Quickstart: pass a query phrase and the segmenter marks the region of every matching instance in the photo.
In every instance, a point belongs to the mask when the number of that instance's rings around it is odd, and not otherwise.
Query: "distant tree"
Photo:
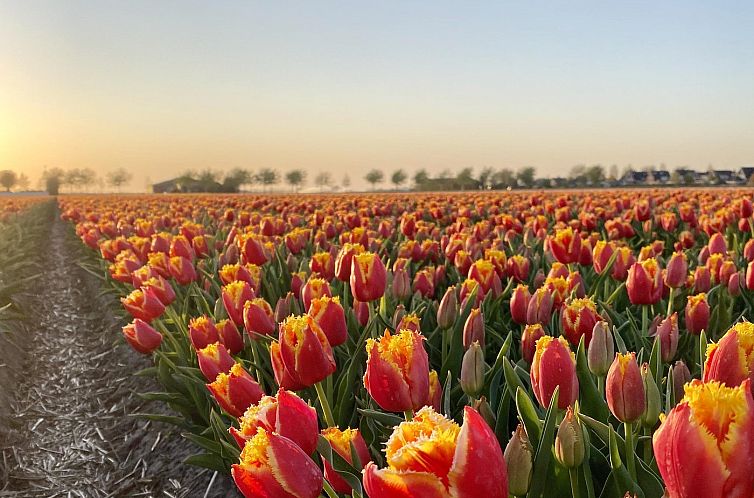
[[[523,186],[528,188],[534,185],[536,171],[535,167],[527,166],[520,169],[517,173],[517,179],[519,183]]]
[[[298,192],[301,185],[305,182],[306,176],[306,172],[301,169],[295,169],[288,171],[285,175],[285,180],[291,187],[294,192]]]
[[[67,174],[60,168],[53,168],[51,169],[47,169],[43,172],[42,179],[45,185],[45,189],[49,195],[58,195],[61,187]]]
[[[415,186],[420,187],[428,181],[429,177],[426,169],[423,168],[414,173],[413,180]]]
[[[315,183],[319,188],[321,193],[325,189],[323,188],[330,186],[332,182],[331,176],[329,172],[320,172],[315,178]]]
[[[408,176],[403,169],[395,170],[391,176],[391,181],[395,186],[397,190],[401,185],[407,180]]]
[[[438,179],[447,179],[451,177],[451,173],[449,169],[445,168],[447,169],[443,169],[437,176]]]
[[[240,168],[235,168],[226,173],[223,179],[222,186],[222,192],[236,193],[240,191],[242,186],[249,183],[251,175],[247,170]]]
[[[256,175],[258,182],[263,186],[263,190],[269,189],[276,184],[280,182],[279,173],[275,170],[271,168],[262,168]]]
[[[15,186],[18,180],[17,174],[11,170],[2,170],[0,173],[0,183],[6,190],[8,192]]]
[[[481,170],[478,177],[478,180],[482,189],[486,189],[489,186],[491,178],[493,174],[493,169],[489,167],[486,167]]]
[[[384,179],[384,174],[381,170],[375,169],[371,169],[365,176],[366,181],[371,184],[373,190],[375,190],[375,185],[378,183],[382,183]]]
[[[585,175],[588,183],[593,186],[596,186],[602,183],[605,179],[604,168],[600,164],[596,164],[586,168]]]
[[[20,173],[18,176],[17,180],[16,185],[20,191],[28,191],[30,187],[30,181],[28,177],[25,173]]]
[[[107,174],[107,182],[108,186],[113,187],[118,192],[120,192],[121,187],[131,181],[132,177],[131,172],[122,167],[116,169],[112,171]]]
[[[80,182],[85,192],[89,192],[91,186],[95,184],[97,179],[97,173],[90,168],[84,168],[79,171],[80,178]]]
[[[516,180],[514,172],[508,168],[503,168],[491,174],[493,175],[490,180],[492,184],[496,186],[509,187],[513,186],[515,184]]]
[[[345,174],[342,180],[342,185],[346,190],[350,187],[351,183],[351,182],[350,178],[348,174]]]
[[[572,167],[569,171],[568,179],[570,184],[574,186],[578,186],[582,187],[586,185],[587,181],[587,169],[586,165],[582,164],[577,164]]]

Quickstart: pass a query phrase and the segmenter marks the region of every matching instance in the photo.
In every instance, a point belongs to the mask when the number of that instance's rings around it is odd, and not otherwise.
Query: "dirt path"
[[[119,325],[111,312],[112,298],[99,296],[99,282],[77,265],[85,251],[67,225],[57,219],[51,225],[40,268],[46,274],[34,283],[28,296],[26,330],[19,331],[12,339],[23,353],[20,366],[15,372],[15,384],[0,387],[9,391],[9,434],[0,434],[0,496],[5,497],[208,496],[234,496],[233,485],[224,476],[216,476],[209,491],[205,493],[213,477],[212,472],[184,465],[183,458],[198,451],[167,427],[131,415],[137,412],[160,412],[158,404],[148,405],[133,393],[156,390],[152,380],[132,374],[151,363],[126,348],[119,336]]]

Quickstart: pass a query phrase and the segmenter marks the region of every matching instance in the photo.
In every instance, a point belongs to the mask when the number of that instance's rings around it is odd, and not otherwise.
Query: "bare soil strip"
[[[120,327],[112,312],[112,297],[99,295],[100,283],[77,265],[85,250],[66,224],[57,219],[51,223],[38,270],[45,275],[33,282],[24,302],[28,319],[8,340],[18,348],[20,361],[13,362],[12,379],[0,388],[9,400],[0,429],[0,497],[74,497],[166,496],[171,497],[236,496],[230,479],[181,463],[186,456],[199,451],[168,427],[133,416],[137,412],[160,412],[161,406],[143,401],[134,393],[155,390],[152,379],[133,376],[134,372],[149,365],[149,361],[127,348],[119,337]]]

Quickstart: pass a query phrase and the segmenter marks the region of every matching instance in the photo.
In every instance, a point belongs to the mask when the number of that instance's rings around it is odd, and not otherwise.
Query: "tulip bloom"
[[[274,314],[270,304],[263,298],[254,298],[245,302],[243,309],[243,323],[247,333],[253,340],[254,334],[265,335],[272,335],[275,330],[275,325]]]
[[[688,269],[687,255],[683,252],[675,252],[668,262],[664,280],[666,285],[671,288],[676,288],[683,287],[686,282],[686,277]]]
[[[312,454],[316,448],[318,436],[318,421],[315,409],[294,393],[281,388],[275,396],[264,396],[255,403],[247,408],[239,420],[239,430],[232,426],[229,431],[240,447],[244,447],[246,441],[252,438],[260,428],[270,432],[273,432],[290,439],[308,455]]]
[[[634,422],[639,419],[644,412],[646,405],[644,386],[635,353],[619,354],[615,358],[607,374],[605,389],[608,407],[615,417],[622,422]]]
[[[735,325],[716,343],[710,344],[707,349],[703,377],[704,382],[718,381],[730,387],[739,386],[744,380],[751,379],[754,384],[754,324],[747,322],[742,322]]]
[[[127,296],[120,299],[124,307],[133,317],[148,323],[161,315],[165,311],[165,307],[162,302],[158,299],[154,291],[148,287],[143,289],[136,289]]]
[[[365,386],[370,395],[383,410],[394,412],[404,412],[410,410],[418,410],[429,402],[429,371],[428,356],[423,344],[424,338],[416,332],[409,330],[401,330],[397,335],[391,335],[387,329],[379,340],[368,339],[366,344],[367,358],[366,371],[363,380]]]
[[[710,309],[706,298],[706,294],[702,293],[688,297],[688,301],[685,310],[685,314],[686,328],[691,334],[698,335],[704,330],[708,328],[710,316]]]
[[[364,468],[372,459],[365,441],[358,429],[351,429],[341,430],[338,428],[328,428],[320,432],[330,445],[331,449],[350,464],[358,468]],[[351,486],[340,476],[326,459],[322,458],[325,477],[336,492],[344,494],[350,494],[352,490]],[[360,462],[354,462],[352,456],[351,447],[352,445]]]
[[[385,450],[388,467],[380,470],[374,463],[368,464],[364,471],[364,487],[369,497],[392,498],[433,497],[442,498],[508,498],[508,484],[505,460],[497,439],[487,423],[476,410],[466,406],[464,410],[464,422],[462,427],[427,407],[419,411],[412,420],[403,422],[395,428]]]
[[[145,354],[149,354],[159,347],[163,338],[161,334],[144,321],[137,318],[132,323],[123,327],[122,332],[126,340],[132,348],[138,352]]]
[[[523,324],[527,323],[527,311],[531,295],[527,286],[520,283],[513,291],[510,302],[511,317],[516,324]]]
[[[556,339],[550,336],[543,336],[536,342],[536,349],[530,372],[530,377],[534,394],[541,406],[548,407],[556,387],[559,387],[558,408],[563,410],[574,403],[578,397],[579,391],[579,382],[576,373],[576,367],[575,356],[569,347],[568,343],[562,336]]]
[[[517,253],[509,258],[506,263],[507,274],[517,282],[524,282],[528,279],[530,267],[529,259]]]
[[[311,276],[301,289],[301,300],[305,310],[308,311],[309,308],[313,299],[332,296],[332,293],[329,284],[326,279]]]
[[[563,308],[561,314],[561,327],[563,334],[573,346],[578,346],[581,337],[584,337],[585,345],[587,348],[591,340],[593,328],[598,321],[602,319],[597,312],[594,302],[588,298],[570,300]]]
[[[301,316],[291,316],[279,325],[279,351],[281,364],[278,368],[282,367],[285,371],[296,384],[307,387],[311,386],[327,377],[335,371],[336,367],[331,347],[324,332],[312,317],[305,315]],[[275,373],[277,377],[283,378],[283,373],[276,368]],[[276,367],[275,360],[272,367]]]
[[[354,255],[364,253],[364,248],[361,244],[355,243],[350,243],[346,242],[341,248],[335,260],[335,275],[337,279],[343,282],[348,282],[350,278],[352,265],[352,260]]]
[[[254,293],[247,281],[235,281],[222,287],[222,301],[229,318],[233,321],[236,326],[242,326],[244,323],[244,311],[245,303],[255,297]]]
[[[197,351],[197,357],[200,370],[208,381],[214,382],[220,373],[228,373],[236,362],[233,359],[225,346],[218,342],[209,345],[204,348]]]
[[[258,403],[264,395],[264,392],[256,381],[239,363],[235,363],[228,373],[219,373],[214,381],[206,386],[222,408],[229,414],[234,417],[240,417],[247,409],[250,405]]]
[[[189,334],[189,338],[195,350],[199,350],[204,348],[208,345],[219,341],[219,335],[213,320],[205,315],[191,319],[188,326]]]
[[[545,325],[549,323],[552,314],[553,300],[551,291],[545,287],[539,287],[534,293],[528,303],[527,312],[527,317],[526,322],[531,325],[532,324],[539,323]]]
[[[270,497],[281,498],[317,498],[323,489],[323,475],[312,459],[289,439],[276,433],[272,433],[260,428],[255,436],[247,441],[241,453],[239,463],[232,466],[231,474],[238,488],[246,498]]]
[[[377,254],[369,252],[353,255],[350,282],[351,291],[354,297],[362,302],[370,302],[381,298],[385,292],[387,276],[385,266]]]
[[[653,447],[659,469],[669,495],[674,498],[749,498],[754,495],[754,404],[748,379],[739,387],[727,387],[716,381],[705,383],[695,380],[685,386],[685,397],[667,416],[653,436]]]
[[[168,306],[175,300],[176,296],[175,292],[171,284],[161,276],[156,274],[148,278],[141,285],[145,291],[147,289],[151,290],[164,306]]]
[[[340,303],[339,297],[325,297],[313,299],[310,305],[308,313],[320,327],[325,334],[331,346],[337,346],[344,343],[348,337],[348,333],[344,310]]]
[[[220,342],[225,346],[232,355],[238,354],[243,349],[244,345],[243,338],[238,329],[232,321],[228,319],[225,319],[220,321],[215,325]]]
[[[607,323],[603,321],[599,321],[594,325],[592,333],[592,338],[587,350],[587,359],[590,372],[599,377],[604,377],[608,372],[615,355],[614,346],[614,340]]]
[[[581,238],[578,233],[574,233],[573,228],[569,227],[568,228],[556,230],[555,235],[548,238],[551,253],[557,261],[564,264],[577,263],[581,252]]]
[[[169,264],[171,276],[181,285],[186,285],[198,279],[195,268],[191,260],[181,256],[175,256],[170,258],[170,262]]]
[[[465,349],[468,349],[473,342],[479,342],[482,348],[484,347],[485,333],[484,316],[480,308],[474,308],[470,313],[464,325],[463,334],[463,344]]]
[[[535,324],[531,325],[526,325],[522,334],[521,342],[520,344],[521,354],[526,363],[530,365],[532,363],[536,349],[536,342],[542,337],[546,335],[541,324]]]
[[[446,330],[453,326],[457,317],[459,304],[455,286],[449,286],[439,305],[437,313],[437,321],[438,325],[441,329]]]
[[[653,304],[659,302],[662,296],[663,285],[660,266],[654,258],[650,258],[641,262],[634,263],[629,270],[626,286],[631,303],[635,305],[644,305]]]

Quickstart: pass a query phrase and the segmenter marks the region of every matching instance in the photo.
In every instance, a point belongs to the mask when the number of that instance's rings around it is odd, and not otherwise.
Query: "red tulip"
[[[419,409],[427,404],[429,399],[429,371],[428,356],[423,345],[424,338],[418,333],[410,330],[403,330],[394,336],[387,329],[383,336],[377,340],[368,338],[366,346],[367,356],[366,372],[363,381],[370,395],[384,411],[401,412]]]
[[[243,313],[246,302],[254,298],[255,296],[248,282],[242,281],[235,281],[222,287],[222,300],[226,311],[229,317],[236,326],[242,326],[244,322],[244,318]]]
[[[320,327],[326,336],[331,346],[337,346],[344,343],[347,339],[348,335],[348,331],[346,323],[345,314],[338,297],[331,298],[327,296],[313,299],[309,308],[308,315],[311,316]]]
[[[225,319],[217,322],[216,327],[220,341],[228,350],[233,355],[238,354],[243,350],[244,344],[243,338],[238,329],[232,321],[228,319]]]
[[[190,319],[188,328],[189,332],[189,338],[195,350],[199,350],[204,348],[208,345],[219,341],[219,335],[213,320],[205,315]]]
[[[308,455],[312,454],[316,448],[318,436],[318,422],[316,410],[294,393],[281,388],[275,396],[264,396],[247,408],[239,420],[239,429],[231,427],[230,432],[240,447],[244,447],[246,441],[254,437],[257,431],[261,428],[267,431],[276,433],[288,438],[301,448]]]
[[[419,411],[411,421],[403,422],[395,428],[386,448],[386,459],[388,467],[380,469],[373,463],[368,464],[364,471],[364,487],[370,497],[395,498],[435,497],[462,498],[508,498],[508,484],[505,460],[495,434],[478,412],[467,406],[464,410],[464,422],[462,427],[438,414],[428,407]]]
[[[739,386],[745,379],[751,379],[754,383],[754,324],[747,322],[741,322],[731,327],[718,342],[710,344],[707,349],[703,377],[703,382],[718,381],[730,387]]]
[[[327,377],[335,371],[336,367],[331,347],[323,331],[312,317],[305,315],[290,317],[280,324],[279,329],[280,359],[285,370],[296,383],[303,386],[311,386]]]
[[[351,291],[354,297],[362,302],[369,302],[379,299],[384,295],[386,284],[386,270],[384,265],[376,253],[366,252],[353,256],[350,280]]]
[[[328,428],[320,432],[330,445],[331,449],[350,464],[360,469],[364,468],[372,459],[366,444],[358,429],[351,429],[341,430],[338,428]],[[324,476],[336,492],[346,494],[350,494],[352,490],[351,486],[338,474],[329,462],[323,456]],[[354,462],[352,456],[352,446],[360,462]]]
[[[714,381],[706,383],[695,380],[685,387],[685,397],[670,413],[653,436],[653,446],[658,468],[671,498],[751,498],[754,494],[754,404],[748,379],[740,386],[731,388]]]
[[[581,252],[581,238],[579,234],[574,232],[572,228],[568,228],[556,230],[555,235],[548,238],[550,250],[557,261],[564,264],[577,263]]]
[[[665,283],[668,287],[675,288],[683,287],[686,282],[686,278],[688,270],[688,264],[686,254],[683,252],[675,252],[671,257],[667,265],[667,270],[665,274]]]
[[[634,422],[640,418],[646,408],[646,402],[643,382],[635,353],[622,354],[618,353],[615,358],[607,374],[605,387],[608,406],[615,417],[622,422]]]
[[[198,366],[205,377],[209,382],[213,382],[220,373],[228,373],[235,363],[225,346],[218,342],[209,345],[204,348],[197,351]]]
[[[121,299],[123,306],[133,317],[149,323],[156,318],[162,315],[165,310],[165,306],[157,297],[154,291],[150,288],[136,289],[127,296]]]
[[[550,336],[543,336],[536,343],[536,349],[530,372],[532,388],[536,398],[542,407],[548,407],[556,387],[559,387],[558,408],[562,410],[573,404],[579,396],[579,383],[576,373],[575,356],[571,351],[567,342],[562,336],[557,339]]]
[[[245,302],[243,309],[243,321],[244,327],[250,338],[255,339],[254,334],[265,335],[271,335],[275,333],[276,324],[273,311],[270,304],[263,298],[254,298]]]
[[[644,305],[658,303],[662,296],[662,280],[661,269],[655,258],[650,258],[645,261],[634,263],[629,270],[626,286],[631,303],[635,305]]]
[[[539,287],[534,293],[529,301],[527,311],[527,317],[526,322],[529,324],[539,323],[545,325],[549,323],[551,317],[553,305],[553,300],[551,291],[545,287]]]
[[[229,414],[234,417],[239,417],[246,411],[248,407],[259,402],[264,395],[264,392],[254,378],[238,363],[233,365],[228,373],[219,373],[214,381],[206,386],[222,408]]]
[[[523,324],[527,323],[527,310],[531,296],[528,288],[526,285],[520,284],[514,289],[511,297],[510,306],[511,317],[516,324]]]
[[[331,297],[332,293],[329,284],[325,279],[316,277],[311,277],[301,289],[301,300],[304,306],[304,309],[308,311],[309,308],[313,299],[323,297]]]
[[[587,297],[582,299],[574,299],[566,303],[561,312],[561,327],[563,334],[573,346],[578,346],[581,337],[584,337],[585,345],[587,348],[592,336],[592,332],[596,322],[602,319],[597,312],[594,302]]]
[[[685,310],[685,314],[686,328],[691,334],[698,335],[704,330],[708,328],[710,316],[710,309],[706,298],[706,294],[702,293],[688,297],[688,301]]]
[[[316,498],[320,495],[323,485],[323,475],[312,459],[289,439],[280,435],[268,432],[260,428],[255,436],[247,441],[242,451],[239,463],[232,466],[232,476],[238,488],[246,498],[268,497],[273,498]]]
[[[131,324],[124,326],[122,330],[124,337],[135,351],[145,354],[149,354],[159,347],[163,338],[161,334],[144,321],[136,317]]]
[[[536,343],[542,336],[546,335],[541,324],[534,324],[532,325],[526,325],[522,334],[521,343],[520,342],[521,355],[527,364],[531,365],[536,351]]]

